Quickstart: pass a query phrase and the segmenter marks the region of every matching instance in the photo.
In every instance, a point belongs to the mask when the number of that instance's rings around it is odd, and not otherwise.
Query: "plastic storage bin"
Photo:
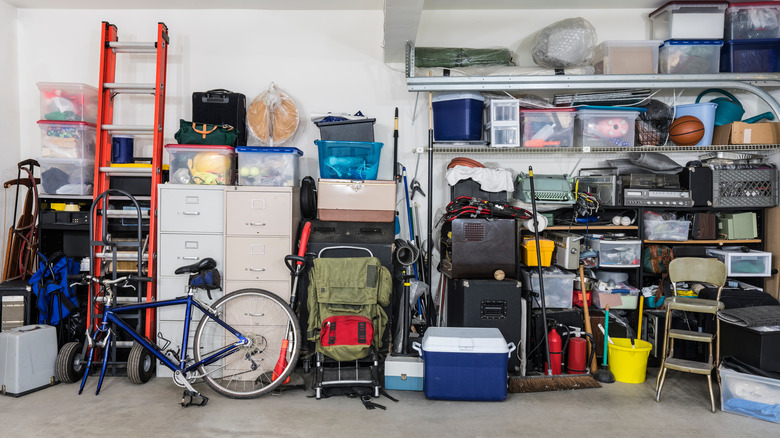
[[[719,370],[721,381],[721,409],[725,412],[733,413],[777,423],[780,423],[780,415],[777,408],[780,404],[780,380],[735,371],[720,365]]]
[[[373,180],[377,179],[380,156],[383,143],[375,142],[332,141],[317,140],[313,141],[318,147],[320,178],[334,179]]]
[[[484,97],[480,93],[472,92],[456,92],[452,93],[436,93],[432,99],[434,140],[439,141],[479,141],[482,137]]]
[[[485,124],[488,142],[491,147],[516,147],[520,146],[520,118],[519,101],[516,99],[490,99],[485,105]]]
[[[592,302],[595,307],[602,309],[609,305],[611,309],[634,309],[638,306],[639,290],[631,286],[619,283],[617,288],[609,291],[601,290],[597,287],[592,288]]]
[[[711,145],[714,132],[715,112],[716,114],[717,103],[709,102],[699,102],[701,103],[696,103],[680,105],[675,105],[675,117],[679,118],[686,115],[690,115],[696,117],[703,123],[705,130],[703,137],[695,146],[707,146]]]
[[[444,400],[497,401],[507,399],[507,365],[509,356],[515,348],[514,344],[506,342],[498,328],[450,327],[430,327],[426,331],[421,344],[414,342],[414,347],[422,356],[424,364],[424,393],[426,398]]]
[[[666,241],[684,241],[688,240],[691,221],[667,220],[646,220],[643,222],[646,241],[647,240]]]
[[[575,136],[575,141],[584,147],[630,147],[635,145],[635,121],[641,111],[634,109],[624,109],[609,107],[581,107],[577,112]]]
[[[94,159],[88,159],[42,158],[39,160],[41,167],[41,193],[50,194],[85,195],[92,194],[94,179]]]
[[[321,140],[332,141],[351,141],[374,142],[374,126],[376,118],[369,119],[345,120],[341,121],[321,122],[315,123],[319,128]]]
[[[573,301],[573,283],[576,276],[572,274],[561,272],[552,272],[544,269],[545,306],[548,308],[571,308]],[[532,270],[523,270],[523,286],[526,290],[530,290],[538,294],[540,292],[538,272],[534,269]],[[539,307],[539,302],[540,298],[533,298],[533,307]]]
[[[736,40],[726,41],[721,51],[721,59],[720,68],[721,72],[780,72],[780,39],[754,39],[752,40]]]
[[[725,13],[729,2],[710,2],[672,1],[654,11],[649,15],[652,27],[652,38],[661,40],[674,39],[722,39],[724,32]]]
[[[241,146],[236,148],[238,163],[238,185],[245,186],[300,186],[298,158],[304,154],[299,149],[290,147],[251,147]]]
[[[659,72],[665,74],[701,74],[718,73],[720,66],[720,53],[723,42],[722,40],[668,40],[663,43],[659,50]]]
[[[569,147],[574,145],[574,123],[576,114],[576,110],[572,108],[562,108],[560,109],[526,109],[520,110],[520,114],[522,127],[522,146],[527,147]]]
[[[96,125],[83,122],[67,121],[54,122],[40,119],[37,123],[41,131],[41,156],[44,158],[69,158],[73,159],[94,158],[96,135]]]
[[[599,267],[635,267],[640,265],[641,251],[641,241],[637,239],[621,239],[597,236],[587,238],[588,245],[595,251],[598,252]]]
[[[730,4],[726,10],[726,14],[725,37],[730,40],[759,39],[780,38],[780,5],[776,2],[750,2],[748,3],[736,3]]]
[[[527,266],[538,266],[536,243],[534,238],[523,238],[521,245],[521,261]],[[541,251],[541,260],[542,266],[550,266],[552,260],[552,256],[555,246],[553,240],[543,239],[539,238],[539,243]]]
[[[735,277],[766,277],[771,276],[771,263],[772,253],[768,252],[752,250],[748,252],[743,252],[740,247],[724,247],[721,249],[707,248],[707,255],[712,256],[717,258],[725,264],[727,268],[727,275]]]
[[[230,146],[218,145],[202,145],[170,144],[164,146],[169,154],[169,166],[170,182],[176,184],[225,185],[230,185],[234,184],[235,155],[234,148]]]
[[[594,48],[594,66],[596,74],[654,74],[658,72],[658,54],[662,40],[640,40],[634,41],[621,40],[617,41],[604,41]]]
[[[40,118],[44,120],[61,121],[80,121],[94,124],[97,120],[98,104],[98,89],[89,85],[76,83],[63,83],[37,82],[40,93]]]

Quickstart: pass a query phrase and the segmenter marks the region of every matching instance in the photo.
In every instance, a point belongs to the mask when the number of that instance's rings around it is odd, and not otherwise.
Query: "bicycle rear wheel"
[[[206,383],[218,393],[231,398],[254,398],[274,390],[291,374],[297,362],[300,350],[300,337],[298,321],[292,310],[283,300],[273,293],[259,289],[244,289],[225,295],[211,306],[220,319],[238,331],[251,342],[246,345],[239,346],[235,351],[211,364],[199,367]],[[195,360],[199,361],[237,342],[236,336],[212,318],[203,316],[197,328],[193,345]],[[279,375],[275,380],[272,376],[275,368],[279,362],[284,339],[288,339],[288,349],[283,367],[277,369]]]

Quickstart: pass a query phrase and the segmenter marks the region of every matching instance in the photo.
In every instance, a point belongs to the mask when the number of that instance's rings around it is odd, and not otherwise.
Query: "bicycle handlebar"
[[[143,282],[149,282],[153,281],[153,277],[147,277],[132,275],[123,276],[116,279],[104,278],[96,277],[92,275],[83,273],[79,274],[68,275],[67,279],[70,284],[85,284],[90,281],[97,283],[101,283],[108,286],[124,282],[134,282],[138,281]]]

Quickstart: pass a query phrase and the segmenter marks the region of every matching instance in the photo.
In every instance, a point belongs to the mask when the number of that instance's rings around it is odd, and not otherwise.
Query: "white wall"
[[[0,152],[2,159],[0,163],[0,181],[4,182],[16,177],[16,165],[20,160],[19,125],[20,118],[18,102],[17,23],[16,9],[0,0],[0,61],[0,102]],[[3,190],[4,206],[2,225],[2,253],[4,256],[7,239],[6,231],[13,223],[13,201],[15,197],[15,188]]]
[[[169,25],[171,40],[169,56],[165,135],[171,144],[180,118],[191,118],[191,92],[221,87],[246,94],[250,101],[273,81],[296,100],[302,116],[299,131],[291,145],[304,150],[301,173],[318,176],[314,139],[318,138],[318,130],[307,118],[312,111],[361,112],[378,120],[375,129],[377,140],[384,143],[379,179],[389,179],[392,173],[392,136],[394,107],[400,107],[400,161],[407,166],[410,180],[413,175],[417,156],[411,153],[412,148],[427,145],[427,93],[408,93],[402,65],[388,65],[383,62],[383,11],[139,10],[51,10],[19,9],[16,32],[9,30],[14,28],[14,10],[0,2],[0,28],[19,41],[18,88],[3,81],[0,90],[15,103],[18,89],[19,143],[21,157],[36,157],[40,155],[39,131],[35,123],[39,117],[37,81],[81,82],[97,86],[101,20],[117,24],[121,41],[153,41],[159,20]],[[649,35],[648,9],[596,10],[423,11],[417,42],[418,46],[482,47],[506,46],[517,52],[518,65],[533,65],[530,55],[531,40],[540,29],[563,18],[583,16],[596,27],[600,41],[615,39],[646,39]],[[475,157],[483,162],[525,171],[532,163],[537,173],[569,173],[578,157],[564,154],[546,157],[503,154]],[[116,123],[151,123],[151,103],[138,97],[121,97]],[[152,63],[139,55],[122,59],[116,82],[150,82]],[[451,157],[435,157],[435,205],[443,205],[448,198],[442,172]],[[418,179],[427,188],[427,157],[421,157]],[[14,44],[0,43],[0,55],[14,55]],[[15,125],[17,116],[13,110],[10,118],[0,116],[0,124]],[[582,168],[609,157],[600,156],[583,159]],[[692,101],[698,91],[685,91],[682,99]],[[14,78],[13,67],[2,62],[0,71],[9,71]],[[425,214],[425,198],[414,198],[421,203]],[[683,163],[690,157],[673,155]]]

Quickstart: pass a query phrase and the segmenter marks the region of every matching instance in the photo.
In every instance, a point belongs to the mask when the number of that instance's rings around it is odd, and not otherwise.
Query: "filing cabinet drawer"
[[[291,239],[286,237],[251,238],[246,237],[226,237],[226,250],[225,279],[234,280],[286,280],[290,275],[289,271],[284,262],[284,257],[292,253]]]
[[[254,289],[262,289],[274,293],[286,302],[289,302],[291,286],[290,280],[254,281],[242,281],[228,280],[224,282],[226,283],[225,289],[230,292],[234,292],[243,289],[251,288]]]
[[[228,192],[226,200],[227,221],[226,226],[226,234],[233,235],[262,235],[266,236],[281,235],[290,235],[292,231],[292,197],[291,192],[277,191],[252,191],[250,192]]]
[[[207,232],[222,233],[224,222],[223,214],[224,192],[222,187],[202,187],[181,189],[174,185],[160,187],[159,210],[160,232]]]
[[[159,275],[164,276],[174,276],[175,270],[182,266],[189,265],[208,257],[213,258],[217,263],[217,268],[222,274],[223,266],[223,237],[221,234],[217,235],[201,234],[174,234],[162,233],[159,240],[160,256]]]

